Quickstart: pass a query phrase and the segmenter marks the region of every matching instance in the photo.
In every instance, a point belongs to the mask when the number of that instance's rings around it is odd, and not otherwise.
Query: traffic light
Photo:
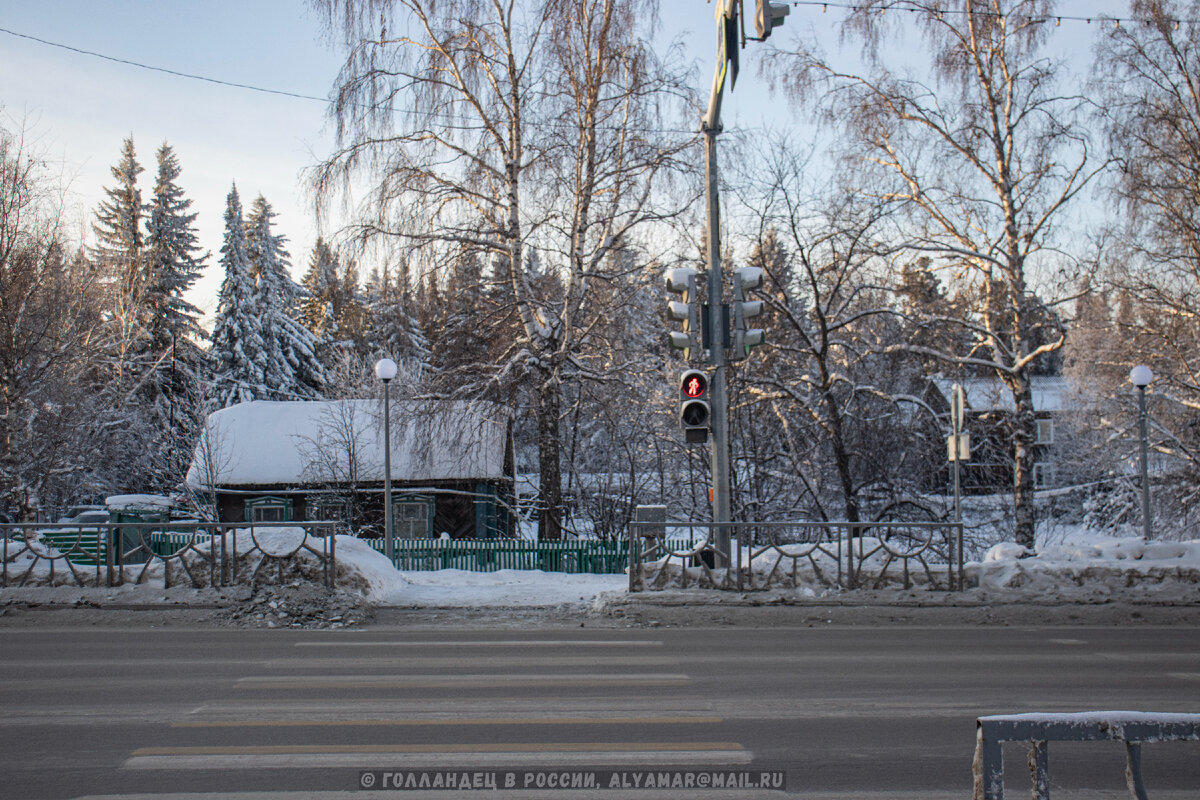
[[[734,296],[733,308],[735,329],[733,357],[737,359],[742,359],[747,357],[751,348],[765,343],[765,331],[760,328],[747,328],[747,321],[760,315],[763,310],[763,301],[746,300],[746,293],[761,286],[763,278],[763,269],[755,267],[740,267],[733,272]]]
[[[679,416],[680,426],[688,443],[707,443],[711,419],[711,412],[708,400],[709,384],[708,376],[704,372],[697,370],[688,370],[683,373],[680,379],[679,390],[680,407]]]
[[[697,291],[698,271],[692,267],[682,267],[666,271],[666,283],[668,291],[683,296],[681,301],[671,300],[668,305],[668,316],[673,320],[683,322],[682,331],[669,331],[669,344],[674,348],[684,350],[684,358],[689,359],[693,351],[698,352],[700,347],[699,334],[701,329],[699,296]]]
[[[767,39],[774,28],[783,24],[785,18],[790,12],[790,7],[785,4],[772,3],[767,0],[757,0],[755,15],[755,28],[760,41]]]

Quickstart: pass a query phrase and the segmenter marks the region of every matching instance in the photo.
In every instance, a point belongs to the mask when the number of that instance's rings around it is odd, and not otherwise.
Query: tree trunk
[[[561,398],[557,382],[550,375],[538,374],[538,439],[541,506],[539,513],[538,540],[559,540],[562,536],[562,482],[560,452],[560,416]]]
[[[1035,455],[1034,448],[1037,422],[1032,397],[1031,382],[1027,376],[1020,375],[1014,388],[1015,412],[1013,421],[1014,471],[1014,496],[1015,542],[1032,550],[1035,546],[1035,533],[1036,521],[1033,476]]]

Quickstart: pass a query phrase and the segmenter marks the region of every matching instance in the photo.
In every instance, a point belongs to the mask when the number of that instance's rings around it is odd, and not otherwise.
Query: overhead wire
[[[263,87],[252,84],[220,79],[140,62],[46,39],[0,26],[1,33],[47,46],[114,63],[186,79],[199,81],[221,86],[292,98],[317,102],[327,106],[332,102],[329,98],[289,91]],[[698,130],[666,127],[648,127],[622,126],[609,129],[634,132],[657,133],[695,134]],[[411,108],[392,108],[395,113],[452,120],[455,116],[444,112],[420,112]],[[538,124],[543,127],[552,127],[570,130],[575,129],[556,119]],[[456,125],[444,122],[443,127],[458,130],[478,130],[480,126]],[[367,104],[355,103],[358,108],[370,108]]]

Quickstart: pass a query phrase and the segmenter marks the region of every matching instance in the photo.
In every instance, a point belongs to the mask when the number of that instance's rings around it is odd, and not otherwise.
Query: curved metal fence
[[[85,525],[36,523],[0,524],[0,587],[38,585],[117,586],[130,582],[140,584],[160,580],[165,588],[186,583],[195,588],[243,583],[253,585],[274,580],[280,582],[291,576],[320,580],[331,589],[335,586],[336,558],[336,522],[244,523],[90,523]]]
[[[638,522],[630,523],[630,548],[629,591],[636,591],[694,587],[746,591],[814,585],[843,588],[878,588],[898,584],[910,589],[917,581],[936,589],[954,590],[964,588],[962,526],[956,523],[890,522],[744,522],[740,523]],[[728,554],[717,550],[717,531],[728,530],[732,544]],[[690,547],[673,547],[670,540],[692,540]]]

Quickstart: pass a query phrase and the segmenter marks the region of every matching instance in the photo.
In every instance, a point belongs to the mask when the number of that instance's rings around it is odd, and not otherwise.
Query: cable
[[[205,82],[217,85],[298,99],[314,101],[329,105],[330,99],[295,92],[266,88],[249,84],[218,79],[138,62],[48,40],[0,27],[0,32],[47,46],[128,66],[178,77]],[[697,130],[661,127],[645,128],[600,126],[600,130],[623,131],[634,133],[671,133],[683,135],[696,134]],[[575,130],[575,128],[557,120],[538,123],[539,127],[550,127],[566,130]],[[441,127],[457,130],[472,131],[478,130],[480,126],[445,124]],[[429,116],[446,120],[455,119],[451,114],[443,112],[431,112]],[[395,113],[414,116],[419,113],[414,109],[404,108],[394,108]],[[366,104],[354,103],[357,108],[370,108]]]
[[[924,11],[924,9],[908,7],[890,8],[890,4],[876,7],[850,3],[828,2],[821,0],[788,0],[788,4],[794,7],[821,7],[823,12],[830,8],[854,11],[875,10],[883,13],[889,10],[906,11],[913,13]],[[1111,22],[1117,27],[1129,23],[1139,23],[1147,21],[1135,18],[1120,18],[1097,15],[1089,17],[1052,14],[1041,16],[1033,16],[1017,15],[1031,22],[1045,23],[1054,22],[1057,28],[1063,20],[1090,24],[1094,21],[1101,22]],[[969,14],[980,16],[1002,17],[1006,15],[995,12],[983,11],[971,11],[964,9],[929,9],[927,13],[934,13],[940,18],[947,15],[964,16]],[[1177,30],[1181,24],[1197,24],[1197,19],[1168,19]]]
[[[222,80],[150,65],[126,59],[119,58],[21,33],[0,27],[0,32],[48,46],[102,59],[107,61],[171,75],[235,88],[239,88],[264,93],[328,103],[328,99],[280,90],[264,88],[246,84]]]

